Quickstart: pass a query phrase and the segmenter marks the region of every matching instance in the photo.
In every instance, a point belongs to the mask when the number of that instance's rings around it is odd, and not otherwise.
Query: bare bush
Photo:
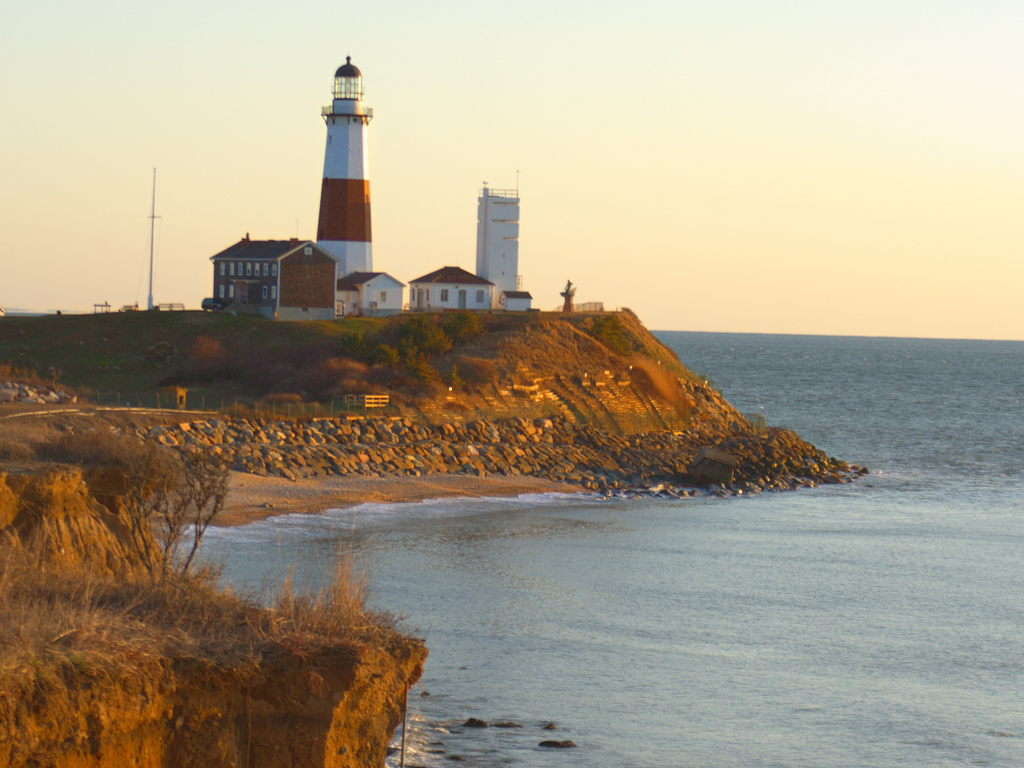
[[[39,453],[52,460],[76,465],[117,469],[124,474],[127,492],[120,498],[131,529],[133,547],[152,574],[164,576],[169,572],[188,572],[205,531],[222,510],[227,496],[230,468],[227,458],[210,448],[175,450],[104,429],[60,433],[39,448]],[[154,537],[153,521],[159,521],[160,525]]]
[[[226,352],[223,346],[219,340],[206,336],[201,335],[195,338],[189,350],[189,359],[196,363],[203,364],[218,363],[222,361],[226,358]]]
[[[346,394],[362,393],[366,391],[366,378],[369,368],[366,364],[349,358],[331,357],[304,371],[299,379],[302,388],[308,396],[317,399],[328,399]]]
[[[495,382],[499,377],[499,368],[493,361],[482,358],[472,357],[462,357],[458,363],[460,376],[466,384],[473,386],[481,386]]]
[[[187,572],[193,561],[206,530],[223,509],[228,493],[230,463],[226,456],[208,447],[183,451],[179,455],[181,468],[176,485],[167,504],[160,508],[163,524],[161,538],[165,571],[169,565],[181,573]],[[181,551],[188,537],[187,553]]]

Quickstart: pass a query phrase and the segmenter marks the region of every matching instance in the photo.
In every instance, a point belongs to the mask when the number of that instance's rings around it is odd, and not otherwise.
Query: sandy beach
[[[351,476],[330,476],[294,481],[276,477],[267,477],[232,471],[230,490],[225,508],[217,520],[217,525],[227,526],[242,525],[276,515],[294,513],[316,513],[368,502],[411,502],[434,498],[500,496],[550,492],[571,493],[583,491],[582,486],[527,476],[509,477],[473,477],[462,474],[415,476],[389,476],[372,478]]]

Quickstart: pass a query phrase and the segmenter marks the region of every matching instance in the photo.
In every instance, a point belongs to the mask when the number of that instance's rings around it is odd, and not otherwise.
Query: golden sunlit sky
[[[515,3],[292,0],[288,2],[22,0],[0,7],[0,306],[65,311],[146,301],[152,168],[157,168],[155,301],[196,305],[213,290],[209,257],[249,232],[255,238],[315,237],[326,130],[319,109],[329,103],[334,71],[349,54],[364,74],[365,102],[376,114],[368,129],[375,267],[405,282],[446,264],[475,268],[476,199],[483,180],[500,189],[519,185],[521,196],[520,270],[538,308],[554,308],[567,278],[579,285],[577,299],[633,308],[651,329],[1007,339],[1024,339],[1024,5],[1018,1],[802,0],[638,0],[628,3],[521,0]]]

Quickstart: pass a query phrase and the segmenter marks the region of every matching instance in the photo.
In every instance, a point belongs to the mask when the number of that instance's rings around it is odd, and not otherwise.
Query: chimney
[[[244,240],[245,242],[249,242],[250,240],[250,235],[248,231],[245,235]]]
[[[297,246],[299,241],[297,237],[293,237],[290,240],[290,244],[293,246]]]

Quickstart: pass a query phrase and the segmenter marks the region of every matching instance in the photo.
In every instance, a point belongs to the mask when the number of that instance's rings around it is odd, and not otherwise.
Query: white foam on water
[[[564,505],[573,501],[593,501],[594,497],[588,494],[550,492],[537,494],[522,494],[518,496],[445,497],[412,502],[368,502],[345,508],[328,510],[322,513],[292,513],[270,517],[240,526],[209,528],[205,537],[211,544],[276,542],[283,537],[290,539],[316,539],[334,536],[362,528],[408,520],[466,516],[499,511],[515,512]]]

